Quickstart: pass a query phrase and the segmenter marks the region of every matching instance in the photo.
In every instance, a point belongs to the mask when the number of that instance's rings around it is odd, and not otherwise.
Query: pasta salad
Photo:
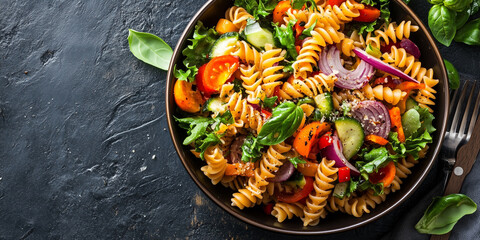
[[[411,168],[425,155],[432,140],[431,133],[436,130],[432,125],[437,80],[432,69],[421,66],[419,49],[408,37],[419,28],[408,21],[390,22],[387,1],[324,0],[264,1],[238,0],[225,13],[216,26],[207,27],[198,21],[190,44],[182,52],[184,56],[183,65],[175,68],[174,99],[179,109],[175,118],[179,126],[187,131],[183,144],[191,147],[191,153],[206,164],[200,169],[212,182],[226,187],[226,191],[232,191],[231,206],[243,209],[258,206],[281,222],[296,216],[302,220],[304,226],[314,226],[330,212],[340,211],[356,217],[360,217],[385,201],[389,193],[399,190],[403,181],[411,172]]]

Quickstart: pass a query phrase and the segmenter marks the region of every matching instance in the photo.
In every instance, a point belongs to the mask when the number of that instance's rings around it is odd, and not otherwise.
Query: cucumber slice
[[[343,199],[345,196],[347,189],[348,185],[349,187],[349,182],[341,182],[343,183],[338,183],[336,184],[334,189],[333,196],[339,198],[339,199]]]
[[[229,32],[220,36],[213,45],[211,50],[209,54],[210,58],[226,55],[230,52],[231,48],[235,46],[238,40],[239,36],[240,35],[236,32]]]
[[[409,97],[406,101],[406,111],[407,111],[418,106],[418,103],[413,99]]]
[[[270,44],[274,47],[274,37],[272,33],[268,30],[264,28],[262,28],[258,22],[254,23],[246,26],[244,32],[247,41],[254,46],[260,49],[265,47],[265,44]]]
[[[409,109],[411,110],[406,111],[402,117],[401,120],[402,120],[402,124],[405,136],[407,138],[414,134],[421,127],[420,116],[420,115],[417,110],[413,109]]]
[[[314,99],[313,99],[309,97],[305,97],[305,98],[300,99],[297,104],[299,106],[303,104],[307,104],[314,105],[315,103]]]
[[[343,153],[346,159],[348,160],[354,156],[360,149],[363,144],[365,136],[363,128],[360,123],[360,122],[353,118],[343,117],[335,121],[335,127],[338,134],[339,140],[341,141],[343,148]]]
[[[314,100],[316,104],[318,109],[319,109],[321,114],[326,117],[329,117],[333,111],[333,103],[331,94],[328,92],[321,94],[315,96]]]
[[[294,188],[300,188],[300,189],[304,187],[306,183],[306,181],[302,173],[296,171],[288,180],[283,183],[287,185],[288,185]]]
[[[209,98],[205,104],[204,108],[204,112],[209,111],[217,113],[223,113],[226,111],[226,107],[227,107],[223,101],[218,98]]]

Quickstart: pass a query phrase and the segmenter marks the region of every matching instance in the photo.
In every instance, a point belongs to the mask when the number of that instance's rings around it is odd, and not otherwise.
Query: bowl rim
[[[225,206],[221,200],[213,195],[195,176],[193,169],[188,168],[186,163],[187,159],[183,152],[182,142],[174,137],[173,130],[175,122],[173,118],[174,109],[170,108],[170,104],[171,99],[168,94],[173,89],[174,73],[174,68],[176,60],[181,56],[182,48],[182,43],[188,39],[190,33],[194,28],[199,19],[216,0],[208,0],[197,12],[190,21],[180,37],[174,50],[168,69],[165,93],[165,100],[168,129],[176,151],[184,167],[197,186],[218,206],[233,216],[247,223],[265,230],[281,233],[295,235],[315,235],[330,234],[342,232],[360,227],[379,219],[400,205],[414,193],[424,180],[430,171],[438,155],[443,142],[448,120],[448,112],[450,101],[448,86],[446,82],[443,85],[445,113],[439,121],[441,122],[439,132],[439,139],[433,150],[433,154],[426,167],[425,171],[422,172],[420,176],[401,198],[383,211],[369,218],[362,220],[358,223],[343,227],[327,230],[300,230],[302,231],[284,229],[268,226],[250,219],[240,214]],[[443,63],[443,60],[436,44],[431,34],[412,9],[405,4],[402,0],[391,0],[402,8],[413,20],[417,22],[419,27],[425,34],[436,59]],[[440,68],[440,75],[447,76],[445,65],[441,63]]]

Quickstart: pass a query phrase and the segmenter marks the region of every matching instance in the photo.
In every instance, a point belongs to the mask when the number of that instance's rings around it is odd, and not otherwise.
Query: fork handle
[[[472,137],[469,141],[458,150],[457,157],[453,169],[452,173],[450,174],[444,194],[447,195],[460,192],[463,183],[467,175],[468,175],[474,164],[479,150],[480,142],[480,121],[477,121],[475,125]],[[446,233],[448,234],[438,235],[432,235],[430,240],[448,240],[451,232]]]
[[[431,240],[448,240],[450,235],[450,232],[447,233],[442,235],[432,235],[430,239]]]

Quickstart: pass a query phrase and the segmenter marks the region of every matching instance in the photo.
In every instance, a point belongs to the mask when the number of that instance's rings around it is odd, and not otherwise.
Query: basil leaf
[[[303,118],[304,113],[302,109],[292,102],[286,101],[273,109],[272,115],[263,126],[258,136],[258,143],[264,145],[273,145],[278,144],[282,142],[289,137],[296,131],[300,124]]]
[[[428,0],[429,3],[433,5],[439,4],[443,4],[443,0]]]
[[[306,161],[299,157],[293,157],[295,158],[290,158],[289,161],[293,164],[296,169],[298,165],[298,164],[302,164],[307,162]]]
[[[244,162],[254,162],[259,159],[262,155],[261,152],[261,148],[262,150],[263,146],[257,143],[257,139],[252,136],[254,135],[248,135],[244,141],[241,147],[242,151],[242,156],[241,160]]]
[[[454,226],[463,216],[474,213],[476,211],[477,207],[476,203],[466,195],[462,194],[451,194],[446,196],[434,198],[422,217],[415,226],[415,228],[418,232],[426,234],[444,234],[450,232]]]
[[[473,45],[480,46],[480,18],[471,21],[458,30],[456,35],[455,37],[455,41],[460,42],[462,42],[469,45]]]
[[[430,28],[432,33],[437,40],[439,42],[448,47],[451,43],[455,35],[456,30],[455,25],[455,19],[456,15],[455,12],[442,5],[433,5],[429,12],[428,19],[428,24]]]
[[[456,24],[456,29],[460,29],[461,27],[465,25],[465,24],[468,20],[470,16],[467,11],[463,11],[461,12],[457,12],[455,26]]]
[[[473,0],[471,5],[469,9],[467,9],[467,13],[471,16],[477,13],[480,9],[480,0]]]
[[[129,28],[129,32],[128,41],[130,50],[136,58],[146,63],[163,70],[168,70],[168,66],[170,62],[173,52],[170,46],[164,41],[160,38],[152,34],[143,32],[139,32]]]
[[[448,8],[457,12],[460,12],[465,10],[469,7],[472,2],[472,0],[444,0],[443,2],[444,6]]]
[[[444,63],[447,71],[448,76],[449,84],[450,89],[456,89],[459,87],[460,83],[459,74],[457,70],[449,61],[445,60],[444,59]]]

